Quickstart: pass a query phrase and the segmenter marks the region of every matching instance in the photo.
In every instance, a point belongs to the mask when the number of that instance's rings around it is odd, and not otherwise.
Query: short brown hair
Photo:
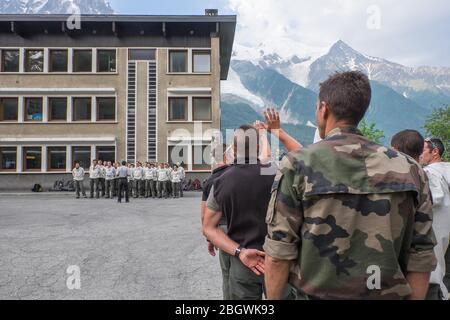
[[[349,122],[349,124],[358,125],[363,118],[370,104],[372,94],[369,80],[366,75],[359,71],[336,73],[330,77],[324,82],[320,84],[320,89],[319,98],[321,102],[325,102],[329,105],[331,112],[336,118],[338,120],[344,120]]]
[[[424,139],[422,135],[418,131],[414,130],[404,130],[394,135],[391,141],[391,146],[397,150],[401,152],[410,156],[416,160],[418,160],[420,156],[423,152],[424,146]]]

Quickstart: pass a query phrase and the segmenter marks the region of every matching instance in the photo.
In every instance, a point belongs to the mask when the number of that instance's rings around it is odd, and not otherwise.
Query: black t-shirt
[[[202,201],[207,201],[210,194],[211,189],[215,180],[219,177],[224,174],[229,167],[228,165],[224,165],[226,166],[219,167],[212,171],[212,174],[205,183],[203,188]]]
[[[257,164],[235,164],[231,166],[219,177],[214,180],[213,195],[218,208],[227,219],[228,232],[228,236],[245,248],[262,250],[267,232],[267,226],[265,221],[275,175],[262,174],[267,167],[259,163]]]

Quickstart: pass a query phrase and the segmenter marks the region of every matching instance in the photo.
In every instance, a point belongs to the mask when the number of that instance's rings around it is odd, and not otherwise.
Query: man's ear
[[[322,101],[320,107],[320,111],[324,120],[327,120],[330,114],[330,110],[329,106],[326,102]]]

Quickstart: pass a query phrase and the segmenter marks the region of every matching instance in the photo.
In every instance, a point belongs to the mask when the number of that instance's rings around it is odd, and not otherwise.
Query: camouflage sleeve
[[[432,209],[433,205],[428,180],[424,171],[421,168],[419,172],[422,183],[422,187],[419,205],[415,213],[413,236],[411,247],[409,251],[409,258],[407,266],[407,272],[415,272],[426,273],[434,271],[436,267],[436,257],[434,253],[434,248],[436,244],[436,241],[432,226],[433,218],[433,213]]]
[[[300,230],[303,220],[303,216],[300,198],[298,194],[298,190],[294,186],[297,176],[292,167],[290,159],[286,157],[283,162],[280,169],[277,174],[272,190],[272,196],[269,205],[266,221],[268,225],[268,234],[265,241],[264,250],[271,257],[281,260],[295,260],[298,256],[300,237]]]

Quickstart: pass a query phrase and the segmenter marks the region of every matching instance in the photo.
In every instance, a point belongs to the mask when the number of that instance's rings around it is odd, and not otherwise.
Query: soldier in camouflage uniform
[[[321,91],[317,108],[317,120],[322,141],[307,148],[289,154],[283,160],[275,180],[267,214],[268,234],[264,247],[266,254],[266,286],[269,299],[279,299],[283,288],[288,281],[296,288],[300,299],[424,299],[427,291],[430,272],[434,270],[436,262],[433,250],[435,242],[432,226],[432,205],[426,175],[420,166],[411,158],[368,140],[356,128],[363,117],[370,103],[371,91],[367,77],[360,72],[348,72],[334,75],[321,85]]]

